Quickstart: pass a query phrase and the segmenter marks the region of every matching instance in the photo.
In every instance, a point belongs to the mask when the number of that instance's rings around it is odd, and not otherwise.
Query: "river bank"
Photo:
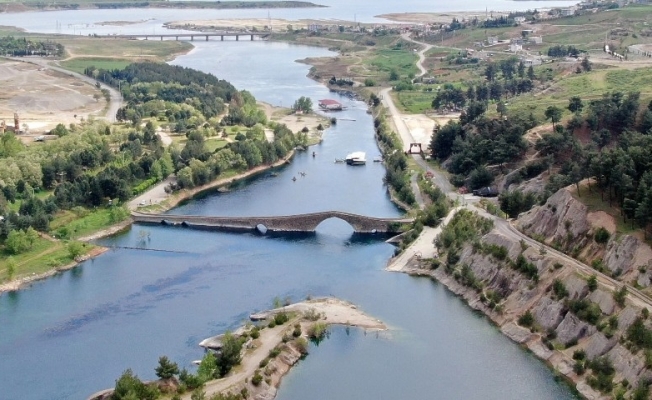
[[[42,4],[35,5],[30,2],[13,2],[6,5],[4,12],[19,13],[23,12],[52,11],[60,11],[64,10],[68,11],[96,9],[100,10],[105,9],[215,9],[220,10],[247,9],[320,8],[325,6],[309,2],[301,1],[194,1],[190,3],[182,1],[161,2],[133,1],[120,2],[90,1],[83,1],[69,2],[63,1],[46,5]]]
[[[49,278],[58,274],[76,267],[80,263],[96,257],[109,250],[107,247],[96,246],[84,255],[77,257],[74,261],[62,266],[54,268],[46,272],[39,274],[33,274],[19,278],[0,284],[0,295],[6,292],[10,292],[20,290],[25,288],[37,281]]]
[[[246,338],[241,353],[241,360],[228,376],[206,382],[202,388],[206,396],[247,393],[247,397],[270,400],[274,399],[283,378],[297,362],[308,354],[308,341],[321,341],[328,334],[326,327],[333,325],[343,325],[349,327],[361,328],[366,331],[384,331],[389,328],[381,321],[368,315],[350,302],[331,297],[313,299],[250,315],[253,324],[244,325],[232,333],[235,338]],[[222,334],[203,340],[199,345],[206,348],[213,349],[221,347]],[[88,400],[102,400],[110,398],[113,390],[107,389],[91,395]],[[181,398],[191,400],[192,393],[186,393]],[[275,321],[283,321],[279,325]]]

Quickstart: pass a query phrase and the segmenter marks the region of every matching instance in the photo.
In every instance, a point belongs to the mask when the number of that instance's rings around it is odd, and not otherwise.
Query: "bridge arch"
[[[316,225],[313,231],[318,232],[316,231],[327,233],[335,233],[333,232],[352,234],[356,232],[356,228],[348,221],[344,219],[337,216],[330,216],[332,217],[325,218],[320,222]]]

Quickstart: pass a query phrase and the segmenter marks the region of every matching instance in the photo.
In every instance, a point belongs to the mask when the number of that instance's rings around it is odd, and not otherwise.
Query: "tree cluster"
[[[44,41],[36,40],[25,38],[15,38],[12,36],[8,36],[0,38],[0,55],[21,56],[28,56],[32,55],[43,56],[63,56],[65,52],[64,46],[59,43],[53,42],[48,40]]]
[[[400,200],[408,205],[413,205],[416,201],[410,185],[410,179],[408,171],[407,158],[406,154],[402,150],[402,145],[400,140],[396,134],[391,130],[383,117],[377,117],[374,121],[377,140],[385,156],[386,172],[384,182],[393,189]]]
[[[553,164],[559,166],[558,173],[552,176],[548,185],[548,192],[552,193],[562,187],[575,183],[579,192],[579,182],[586,178],[592,178],[603,197],[608,199],[609,203],[618,206],[623,216],[647,229],[652,222],[652,167],[650,161],[652,154],[652,138],[649,134],[652,126],[652,115],[651,106],[640,111],[639,93],[622,94],[617,92],[604,94],[600,99],[590,101],[587,107],[579,98],[572,98],[569,103],[569,109],[575,112],[566,126],[557,125],[553,133],[545,136],[535,144],[535,148]],[[574,130],[583,127],[589,128],[592,141],[586,145],[582,145],[573,134]]]
[[[484,74],[486,82],[474,85],[470,85],[464,90],[460,87],[447,83],[440,88],[432,102],[432,108],[437,109],[461,109],[474,101],[486,103],[492,100],[497,102],[509,96],[514,96],[534,90],[535,73],[532,67],[525,68],[524,63],[513,57],[496,63],[490,63],[485,67]]]
[[[547,54],[550,57],[558,58],[569,57],[573,57],[577,58],[581,52],[579,49],[572,45],[565,46],[563,45],[556,45],[549,48]]]
[[[495,165],[502,168],[503,164],[520,159],[527,147],[522,137],[525,132],[532,127],[532,123],[515,118],[499,119],[490,119],[481,114],[473,121],[464,125],[460,122],[451,121],[447,125],[434,130],[430,145],[432,157],[442,161],[449,159],[448,170],[458,176],[457,181],[462,184],[469,183],[472,189],[490,185],[493,180],[492,174],[487,170],[486,166]],[[467,176],[469,181],[465,182]]]

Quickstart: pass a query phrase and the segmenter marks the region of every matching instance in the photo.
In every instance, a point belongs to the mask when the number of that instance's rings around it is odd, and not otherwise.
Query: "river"
[[[276,297],[298,300],[311,296],[332,295],[351,301],[392,327],[389,335],[364,334],[362,330],[338,328],[287,376],[279,392],[278,400],[317,399],[572,399],[566,386],[557,382],[544,364],[503,336],[495,327],[436,282],[382,271],[395,248],[375,238],[355,236],[347,222],[327,219],[313,235],[279,237],[211,232],[159,226],[134,226],[129,232],[99,241],[115,249],[72,270],[35,284],[27,290],[0,295],[0,399],[80,399],[95,391],[109,386],[128,367],[144,379],[152,379],[158,356],[167,355],[185,368],[203,355],[197,343],[204,338],[239,326],[251,311],[269,308]],[[373,138],[372,123],[362,103],[339,97],[349,107],[341,116],[356,121],[342,121],[325,132],[323,143],[313,148],[317,157],[302,152],[274,178],[266,174],[238,185],[230,193],[210,194],[176,208],[172,213],[219,215],[269,215],[334,209],[390,218],[401,214],[390,202],[382,182],[383,166],[373,163],[357,168],[333,163],[333,159],[353,150],[365,150],[370,158],[379,153]],[[288,105],[302,94],[315,99],[334,96],[305,76],[309,67],[293,60],[332,54],[326,50],[278,43],[197,43],[195,50],[174,62],[210,72],[252,92],[258,99],[278,105]],[[129,246],[169,252],[120,249]]]
[[[350,1],[346,0],[314,0],[313,3],[328,6],[324,8],[276,9],[231,9],[215,10],[205,9],[201,10],[183,9],[179,10],[169,9],[123,9],[34,12],[18,14],[0,14],[0,25],[21,27],[32,32],[72,34],[79,35],[104,34],[155,34],[181,32],[188,32],[181,30],[166,30],[162,23],[182,20],[247,18],[267,18],[295,20],[306,19],[341,20],[373,23],[388,22],[376,16],[389,13],[418,12],[487,11],[506,11],[536,9],[556,7],[567,7],[578,2],[574,0],[519,1],[505,0],[461,0],[453,2],[438,0],[377,1],[367,0]],[[125,25],[101,25],[109,21],[127,21],[132,23]]]

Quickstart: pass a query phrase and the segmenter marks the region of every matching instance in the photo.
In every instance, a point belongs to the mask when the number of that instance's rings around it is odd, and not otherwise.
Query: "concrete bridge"
[[[413,222],[413,219],[387,218],[377,218],[336,211],[321,212],[283,216],[251,217],[219,217],[184,215],[155,214],[136,212],[132,212],[131,216],[134,222],[174,225],[180,225],[194,227],[202,227],[238,231],[249,231],[289,233],[298,232],[313,232],[320,223],[330,218],[338,218],[345,221],[351,225],[356,233],[397,233],[402,231],[401,226]]]
[[[177,41],[182,40],[187,40],[194,41],[195,38],[204,38],[206,42],[212,37],[219,37],[223,42],[225,37],[234,37],[238,42],[240,37],[249,37],[252,42],[256,36],[257,37],[262,39],[267,37],[271,34],[268,32],[227,32],[205,33],[201,33],[197,33],[153,34],[115,35],[104,35],[99,37],[108,38],[128,39],[132,40],[141,39],[147,40],[152,39],[160,39],[161,41],[167,38],[173,38]]]

